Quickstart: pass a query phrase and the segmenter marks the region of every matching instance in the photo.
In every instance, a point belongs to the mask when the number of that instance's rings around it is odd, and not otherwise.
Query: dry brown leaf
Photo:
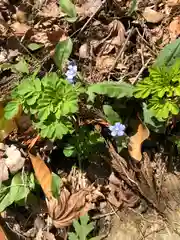
[[[49,17],[55,18],[59,16],[60,12],[60,10],[57,4],[57,1],[48,1],[47,5],[46,3],[45,5],[39,13],[38,15],[46,18],[51,18]]]
[[[16,22],[12,24],[11,27],[13,31],[16,36],[24,36],[26,33],[31,27],[24,23]]]
[[[180,0],[168,0],[167,2],[168,6],[173,6],[180,5]]]
[[[149,132],[148,128],[144,125],[140,119],[136,120],[138,121],[134,121],[132,126],[134,129],[135,133],[134,135],[130,137],[129,141],[128,148],[129,153],[132,158],[138,161],[141,161],[142,157],[141,148],[142,144],[149,136]]]
[[[164,18],[164,14],[160,12],[158,12],[154,10],[149,7],[146,7],[143,13],[143,17],[145,18],[147,22],[154,23],[158,23]]]
[[[180,16],[179,16],[175,18],[174,18],[172,22],[170,23],[169,27],[169,31],[170,37],[172,41],[176,39],[180,34]]]
[[[125,29],[123,24],[119,21],[118,20],[114,20],[109,24],[108,28],[110,35],[108,40],[106,40],[102,48],[103,50],[103,55],[109,54],[114,48],[117,50],[118,50],[120,46],[124,43],[125,39]]]
[[[40,157],[32,155],[33,154],[29,153],[29,156],[31,160],[35,173],[35,175],[41,186],[44,192],[44,193],[48,199],[51,199],[53,197],[52,192],[51,185],[52,187],[52,175],[49,169],[45,163]]]
[[[97,9],[99,9],[102,4],[102,0],[87,0],[80,6],[82,7],[76,7],[77,12],[79,16],[82,16],[80,17],[84,18],[92,16],[95,12],[96,14]]]
[[[85,190],[83,189],[73,194],[69,194],[71,193],[65,188],[63,188],[62,187],[60,196],[58,200],[54,198],[49,201],[48,200],[48,205],[49,213],[53,221],[54,226],[57,228],[62,228],[71,225],[73,220],[80,217],[80,216],[85,214],[89,209],[90,208],[90,204],[86,201],[86,197],[91,191],[91,189],[87,189]]]

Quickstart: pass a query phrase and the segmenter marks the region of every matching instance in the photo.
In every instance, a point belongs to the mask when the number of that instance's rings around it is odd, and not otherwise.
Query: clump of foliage
[[[163,66],[150,68],[149,72],[149,76],[144,79],[137,84],[135,89],[134,96],[137,98],[145,99],[145,103],[147,104],[147,107],[159,121],[164,121],[173,115],[177,115],[179,113],[180,95],[180,61],[178,60],[170,67]]]
[[[32,173],[29,174],[24,172],[18,172],[13,176],[11,180],[8,180],[2,183],[1,182],[0,193],[0,212],[4,211],[7,207],[14,203],[19,204],[23,204],[25,205],[26,200],[29,194],[35,187],[35,183],[34,174]]]
[[[23,80],[15,89],[12,94],[12,101],[7,104],[5,108],[5,117],[9,119],[13,118],[18,112],[21,105],[23,110],[26,113],[31,114],[33,120],[36,127],[40,131],[40,135],[45,138],[46,137],[50,139],[60,139],[66,134],[73,132],[73,127],[72,122],[74,114],[78,111],[78,97],[82,90],[81,86],[78,83],[74,85],[70,84],[66,79],[61,78],[55,73],[49,73],[44,77],[40,80],[35,74]]]
[[[89,235],[92,231],[94,228],[93,222],[88,223],[90,219],[88,215],[87,214],[85,215],[80,217],[80,223],[78,220],[74,220],[73,222],[73,226],[75,230],[75,232],[72,232],[68,233],[69,237],[67,238],[70,240],[97,240],[100,238],[96,237],[89,237]]]

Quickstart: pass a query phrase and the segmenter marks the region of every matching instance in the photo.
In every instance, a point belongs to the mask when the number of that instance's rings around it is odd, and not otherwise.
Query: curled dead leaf
[[[158,23],[164,18],[164,14],[160,12],[158,12],[154,10],[149,7],[146,7],[143,13],[143,17],[145,18],[147,22],[154,23]]]
[[[52,198],[53,198],[51,186],[52,186],[52,174],[49,169],[45,163],[40,157],[32,155],[30,152],[29,155],[30,158],[34,169],[35,175],[41,186],[44,192],[44,193],[49,200]]]
[[[109,39],[106,40],[103,47],[102,46],[103,51],[103,55],[109,54],[115,47],[116,51],[122,45],[125,40],[125,30],[124,25],[120,22],[121,21],[115,20],[109,24],[108,29],[110,34]]]
[[[141,161],[142,157],[141,148],[143,142],[148,138],[150,133],[149,132],[148,128],[144,125],[140,119],[139,119],[136,121],[132,122],[132,126],[134,130],[135,134],[134,135],[130,137],[128,146],[128,150],[130,155],[134,160]]]
[[[86,201],[86,197],[89,193],[90,195],[91,190],[90,188],[85,190],[83,189],[73,194],[69,194],[71,193],[65,188],[63,188],[62,187],[60,196],[58,200],[54,198],[47,202],[48,206],[49,214],[52,218],[53,224],[56,228],[62,228],[71,225],[74,219],[78,218],[86,213],[90,208],[90,203]]]
[[[100,8],[102,4],[102,0],[87,0],[83,2],[80,7],[76,7],[76,8],[78,15],[82,17],[83,18],[89,17],[93,15],[95,12],[96,14],[97,9],[99,9]]]
[[[175,18],[174,18],[172,22],[170,23],[169,27],[169,31],[170,37],[172,41],[176,39],[180,34],[180,16],[179,16]]]

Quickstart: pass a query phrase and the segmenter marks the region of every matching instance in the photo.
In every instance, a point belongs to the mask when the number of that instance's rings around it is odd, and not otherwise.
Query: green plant
[[[96,237],[88,237],[90,233],[91,233],[94,228],[94,227],[92,222],[88,223],[89,221],[89,217],[86,213],[86,215],[80,217],[80,223],[78,220],[74,220],[73,222],[74,230],[75,228],[75,233],[73,232],[68,233],[68,239],[71,240],[97,240],[100,238]]]
[[[96,94],[107,95],[108,97],[115,98],[119,99],[125,97],[132,97],[133,95],[134,87],[131,85],[123,82],[119,82],[105,81],[104,82],[90,85],[88,89],[87,93],[89,97],[88,100],[92,102],[94,102],[96,95]]]
[[[10,181],[3,182],[3,184],[1,184],[0,193],[0,212],[4,211],[5,209],[13,203],[18,203],[23,200],[23,201],[25,205],[25,201],[28,195],[35,187],[35,181],[33,173],[28,174],[24,172],[19,172],[13,176],[12,180]]]
[[[67,157],[74,156],[72,157],[77,157],[79,161],[79,164],[82,160],[83,159],[88,159],[91,154],[94,153],[99,150],[99,147],[102,143],[103,145],[104,140],[98,132],[93,131],[89,129],[85,126],[82,126],[74,132],[69,139],[63,151],[64,155]]]
[[[59,0],[59,3],[62,10],[66,15],[66,20],[72,23],[73,21],[74,23],[77,19],[77,14],[75,6],[72,2],[71,0]]]
[[[158,67],[154,67],[149,70],[149,76],[141,81],[137,84],[133,95],[137,98],[145,99],[145,103],[147,104],[147,107],[159,121],[164,121],[173,115],[177,115],[179,113],[180,95],[180,61],[176,61],[174,65],[169,68],[165,66]]]
[[[45,138],[53,139],[60,139],[66,134],[73,132],[73,127],[72,123],[74,114],[78,111],[78,96],[83,90],[80,84],[71,85],[69,82],[62,78],[59,78],[56,73],[50,73],[48,74],[40,80],[36,75],[36,73],[23,80],[21,84],[15,88],[12,94],[12,101],[7,104],[5,108],[5,118],[10,119],[17,114],[20,106],[22,106],[24,112],[30,114],[31,114],[35,127],[40,130],[40,135]]]

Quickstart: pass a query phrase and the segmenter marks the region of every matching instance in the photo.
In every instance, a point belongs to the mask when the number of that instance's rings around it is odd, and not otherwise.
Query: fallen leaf
[[[38,15],[46,18],[52,18],[50,17],[54,18],[58,17],[60,15],[60,11],[58,5],[57,6],[57,1],[51,0],[52,1],[48,1],[48,3],[43,6],[41,11],[39,11]]]
[[[180,34],[180,16],[179,16],[175,18],[174,18],[172,22],[170,24],[168,30],[169,28],[169,31],[170,37],[172,41],[176,39]]]
[[[164,18],[164,14],[163,14],[160,12],[158,12],[154,10],[149,7],[146,7],[143,13],[143,17],[145,18],[147,22],[154,23],[158,23]]]
[[[71,193],[65,188],[63,188],[62,187],[60,196],[58,200],[54,198],[47,202],[48,205],[49,213],[52,219],[53,223],[56,228],[62,228],[71,225],[74,219],[76,219],[85,214],[85,211],[87,212],[89,209],[89,204],[86,200],[86,196],[90,193],[90,189],[83,190],[83,189],[73,194],[69,194]],[[85,208],[86,210],[84,211]]]
[[[96,13],[97,9],[99,9],[100,8],[102,4],[102,0],[86,0],[85,2],[84,0],[80,7],[76,7],[77,13],[77,14],[83,18],[90,17],[95,13]]]
[[[12,24],[11,27],[13,31],[16,36],[20,36],[20,37],[25,35],[26,33],[31,27],[24,23],[16,22]]]
[[[44,193],[49,200],[53,198],[51,186],[52,186],[52,174],[49,169],[45,163],[40,157],[32,155],[29,151],[29,156],[30,158],[34,169],[35,175],[44,192]]]
[[[167,2],[168,6],[173,6],[180,5],[180,0],[168,0]]]
[[[125,30],[124,26],[120,21],[116,20],[113,20],[108,26],[108,28],[110,35],[108,40],[106,40],[102,47],[103,51],[103,55],[109,54],[114,48],[117,50],[118,50],[120,46],[124,43],[125,39]]]
[[[141,148],[143,142],[148,138],[150,133],[149,132],[148,128],[144,125],[140,119],[137,120],[132,123],[132,128],[134,129],[135,133],[134,135],[130,137],[129,141],[128,148],[129,153],[132,158],[138,161],[141,161],[142,157]]]

